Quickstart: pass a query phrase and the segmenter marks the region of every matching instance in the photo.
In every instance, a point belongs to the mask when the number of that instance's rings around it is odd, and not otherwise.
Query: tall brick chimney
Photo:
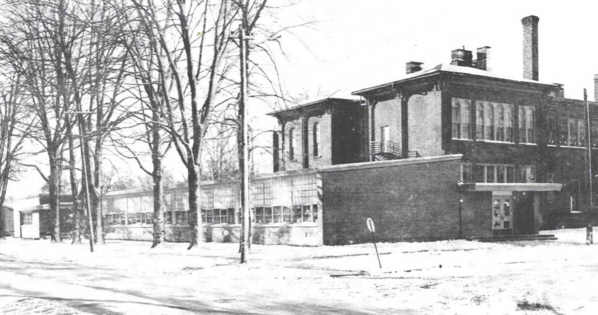
[[[598,102],[598,74],[595,74],[594,77],[594,101],[597,102]]]
[[[408,74],[422,70],[422,67],[423,63],[421,62],[414,61],[410,61],[406,63],[406,74]]]
[[[539,17],[532,15],[522,18],[523,32],[523,75],[524,79],[535,80],[536,82],[539,78],[538,60],[539,62],[538,51],[538,27]]]

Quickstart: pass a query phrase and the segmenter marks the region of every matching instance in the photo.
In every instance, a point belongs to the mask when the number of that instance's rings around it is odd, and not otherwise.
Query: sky
[[[541,81],[565,84],[565,97],[581,99],[585,87],[591,100],[594,94],[593,77],[598,71],[598,42],[596,38],[598,6],[594,1],[470,1],[462,0],[440,1],[427,0],[411,1],[384,0],[291,0],[295,4],[274,10],[279,26],[301,25],[283,33],[281,40],[284,54],[278,54],[276,61],[283,87],[287,96],[314,99],[325,97],[351,97],[351,91],[399,79],[404,75],[406,61],[419,61],[424,63],[424,68],[450,62],[450,50],[462,47],[475,51],[476,47],[491,46],[489,67],[492,72],[516,78],[522,77],[522,33],[521,18],[528,15],[539,16],[539,76]],[[35,194],[42,185],[39,175],[31,171],[23,175],[20,182],[10,184],[10,194],[16,196]],[[271,108],[256,104],[250,110],[261,125],[276,128],[275,120],[265,115]],[[271,168],[268,155],[255,157],[261,160],[261,172],[267,172]],[[180,169],[178,158],[170,158],[167,168]],[[134,165],[122,168],[122,172],[137,176]]]

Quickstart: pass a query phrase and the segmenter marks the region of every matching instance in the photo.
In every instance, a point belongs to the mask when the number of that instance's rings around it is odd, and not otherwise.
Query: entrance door
[[[492,199],[492,230],[497,234],[511,234],[513,230],[513,217],[512,196],[510,192],[507,194],[493,194]]]

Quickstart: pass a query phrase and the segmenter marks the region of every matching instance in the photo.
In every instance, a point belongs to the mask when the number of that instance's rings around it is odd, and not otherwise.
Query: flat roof
[[[557,83],[550,83],[526,79],[520,78],[515,78],[497,74],[492,72],[471,67],[453,65],[449,64],[438,64],[437,66],[408,74],[397,80],[372,86],[352,92],[353,95],[361,95],[384,87],[391,86],[411,80],[423,77],[430,76],[443,72],[448,73],[453,73],[469,75],[517,82],[536,85],[556,87],[560,87],[561,85]]]
[[[557,191],[561,191],[563,185],[559,183],[466,183],[460,185],[461,190],[466,191],[492,192],[501,191],[517,191],[526,192],[535,191],[540,192]]]
[[[275,111],[266,114],[273,116],[282,113],[299,109],[317,105],[329,102],[335,102],[356,103],[360,103],[361,101],[357,99],[338,98],[328,97],[329,98],[324,98],[311,101],[294,106],[288,108]]]

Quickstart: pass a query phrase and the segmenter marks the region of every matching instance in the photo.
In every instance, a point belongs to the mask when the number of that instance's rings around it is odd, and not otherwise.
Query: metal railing
[[[399,144],[392,141],[383,141],[385,142],[377,141],[371,141],[370,146],[372,155],[385,154],[391,154],[397,156],[395,157],[400,157],[402,153],[401,148]]]

